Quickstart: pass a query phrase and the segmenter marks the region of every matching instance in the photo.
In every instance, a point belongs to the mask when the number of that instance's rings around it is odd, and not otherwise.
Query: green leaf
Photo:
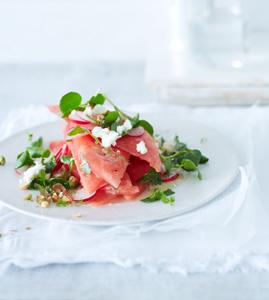
[[[162,182],[161,178],[160,173],[158,173],[155,169],[151,168],[140,180],[141,183],[148,183],[154,185],[158,185],[162,183]]]
[[[57,207],[66,207],[70,205],[70,202],[62,200],[63,199],[59,199],[56,204]]]
[[[17,169],[22,167],[25,166],[30,166],[34,163],[30,156],[29,152],[27,149],[26,151],[21,153],[18,155],[15,168]]]
[[[144,120],[140,120],[138,123],[138,126],[140,126],[144,128],[150,135],[153,135],[154,131],[153,127],[148,121]]]
[[[45,164],[44,162],[45,167],[45,171],[48,173],[51,173],[52,171],[56,166],[56,161],[55,156],[51,156],[51,158],[47,161],[46,162]]]
[[[201,152],[199,150],[193,149],[195,150],[190,150],[184,155],[184,159],[188,159],[192,161],[197,167],[199,163],[201,158]]]
[[[166,191],[162,191],[159,189],[155,189],[150,196],[146,198],[141,200],[142,202],[147,203],[152,203],[157,201],[161,201],[166,204],[173,204],[175,200],[175,198],[173,197],[169,197],[169,196],[174,194],[174,192],[170,189],[164,190]]]
[[[177,136],[175,136],[174,140],[175,146],[175,150],[178,151],[182,151],[186,149],[187,147],[185,143],[180,142],[179,137]]]
[[[77,127],[72,128],[68,133],[67,135],[69,136],[73,136],[79,134],[84,133],[87,131],[79,126],[75,126]]]
[[[100,93],[96,94],[97,95],[91,97],[91,99],[87,102],[91,105],[95,105],[98,104],[103,105],[106,99],[106,98],[103,94]]]
[[[70,169],[70,171],[72,171],[74,164],[74,158],[72,156],[68,156],[69,155],[65,156],[61,156],[60,161],[64,164],[68,165]]]
[[[60,101],[60,109],[63,115],[63,117],[67,117],[71,112],[79,107],[82,101],[82,99],[81,95],[75,92],[69,92],[62,97]]]
[[[208,162],[209,160],[210,159],[205,156],[203,155],[202,154],[199,162],[200,164],[204,164]]]
[[[197,166],[196,165],[192,160],[188,159],[183,159],[181,162],[181,166],[184,170],[188,171],[192,171],[196,170]]]
[[[169,196],[175,194],[175,192],[170,189],[168,189],[163,192],[166,196]]]
[[[108,127],[112,125],[112,123],[113,123],[118,119],[119,115],[120,114],[116,111],[111,111],[113,112],[108,112],[105,116],[104,123],[104,127]]]
[[[36,141],[32,142],[30,147],[33,148],[41,148],[43,145],[43,138],[41,137],[39,137]]]
[[[131,123],[133,128],[136,127],[140,126],[139,125],[139,120],[140,122],[139,117],[140,117],[138,113],[133,117],[129,118],[129,119]]]

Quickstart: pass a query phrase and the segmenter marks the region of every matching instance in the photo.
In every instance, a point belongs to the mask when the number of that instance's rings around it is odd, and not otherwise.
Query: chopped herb
[[[72,156],[68,156],[68,155],[66,156],[61,156],[60,160],[61,160],[62,163],[68,165],[70,169],[71,173],[72,172],[74,165],[74,158]]]
[[[75,92],[70,92],[66,94],[61,98],[59,107],[63,115],[63,117],[68,117],[71,112],[79,107],[82,101],[82,99],[81,95]]]
[[[71,204],[70,203],[70,202],[63,199],[59,199],[56,204],[57,207],[66,207]]]
[[[6,164],[6,160],[4,156],[2,155],[0,155],[0,166],[4,166]]]
[[[162,182],[161,178],[160,173],[158,173],[155,169],[151,168],[140,180],[141,183],[148,183],[154,185],[158,185],[162,183]]]
[[[175,200],[175,197],[169,197],[175,193],[170,189],[166,189],[168,190],[163,191],[159,189],[155,189],[150,196],[146,198],[141,200],[141,201],[146,203],[150,203],[158,201],[161,201],[166,204],[173,204]]]
[[[48,159],[47,159],[43,162],[45,166],[45,169],[46,173],[51,173],[52,171],[56,166],[56,161],[55,156],[52,156]]]

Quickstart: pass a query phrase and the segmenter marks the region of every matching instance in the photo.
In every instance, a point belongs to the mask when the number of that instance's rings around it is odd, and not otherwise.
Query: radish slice
[[[90,120],[85,119],[85,115],[81,112],[77,111],[75,113],[71,113],[68,118],[68,119],[74,123],[81,125],[87,124],[91,123]]]
[[[58,116],[60,116],[61,115],[59,106],[57,105],[48,105],[48,108],[50,112]]]
[[[133,136],[139,136],[143,135],[144,131],[145,131],[143,127],[139,126],[140,127],[133,128],[128,134],[128,135]]]
[[[175,180],[181,175],[178,173],[174,173],[176,174],[173,174],[167,177],[162,177],[162,182],[170,182]]]
[[[89,200],[94,196],[96,192],[95,192],[91,194],[90,194],[83,188],[76,190],[75,191],[71,193],[72,199],[75,201],[85,201]]]

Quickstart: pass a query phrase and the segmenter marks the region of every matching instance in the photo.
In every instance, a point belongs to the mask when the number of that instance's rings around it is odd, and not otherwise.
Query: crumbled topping
[[[104,128],[98,126],[94,127],[91,134],[97,138],[101,138],[101,143],[104,148],[106,148],[117,145],[116,144],[116,140],[120,137],[118,133],[112,130],[107,129],[109,128]]]
[[[136,146],[136,148],[137,152],[142,154],[146,154],[148,151],[144,142],[145,141],[140,141]]]
[[[117,131],[121,136],[124,132],[125,134],[128,130],[132,129],[132,125],[129,119],[126,119],[122,125],[117,126]]]

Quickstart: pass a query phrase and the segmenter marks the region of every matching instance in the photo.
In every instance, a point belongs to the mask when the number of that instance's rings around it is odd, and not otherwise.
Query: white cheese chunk
[[[121,125],[117,126],[117,132],[121,135],[131,129],[132,129],[132,125],[129,119],[128,119]]]
[[[28,187],[31,182],[35,177],[39,175],[39,173],[43,170],[45,170],[45,166],[39,161],[35,161],[35,165],[27,169],[23,174],[23,178],[19,180],[21,181],[19,182],[22,187]]]
[[[92,132],[93,136],[98,137],[96,138],[101,138],[101,143],[103,147],[107,148],[116,145],[116,140],[120,137],[118,133],[107,128],[104,128],[97,126],[93,128]]]
[[[144,142],[145,141],[140,141],[136,146],[136,148],[137,152],[142,154],[146,154],[148,151]]]

